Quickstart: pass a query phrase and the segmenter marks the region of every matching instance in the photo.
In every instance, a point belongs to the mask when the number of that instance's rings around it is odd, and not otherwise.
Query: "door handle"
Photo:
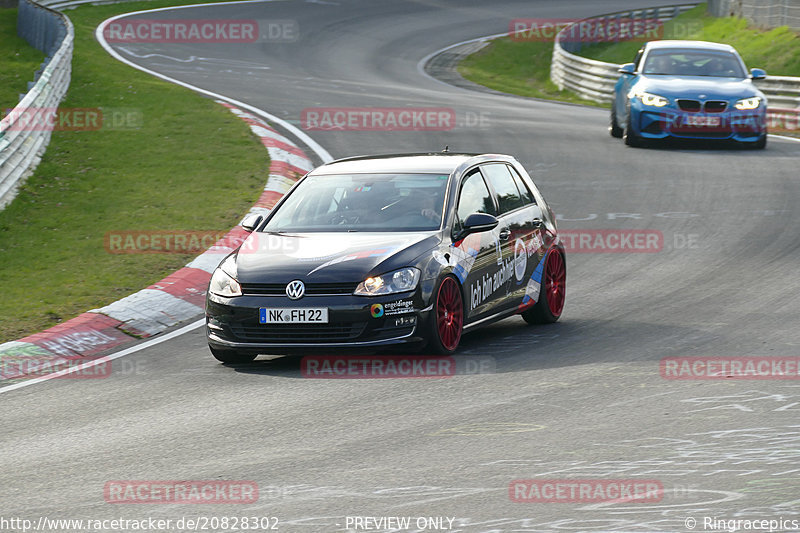
[[[500,231],[499,236],[500,240],[504,240],[502,241],[508,240],[511,235],[511,230],[507,228],[504,228],[504,229]]]
[[[537,229],[542,227],[544,224],[541,218],[534,218],[532,221],[532,226]]]

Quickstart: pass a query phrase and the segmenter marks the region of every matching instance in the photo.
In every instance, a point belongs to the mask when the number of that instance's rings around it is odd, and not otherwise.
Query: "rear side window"
[[[481,169],[494,190],[499,207],[500,215],[523,206],[524,204],[517,187],[507,165],[499,163],[497,164],[490,164],[482,166]]]
[[[509,166],[512,176],[517,187],[523,200],[527,204],[535,204],[536,202],[534,197],[532,193],[521,177],[518,173],[513,167]]]
[[[477,213],[485,213],[493,215],[497,214],[494,203],[488,188],[485,183],[482,175],[479,170],[475,170],[463,180],[458,202],[456,226],[457,231],[461,229],[463,223],[470,214]]]

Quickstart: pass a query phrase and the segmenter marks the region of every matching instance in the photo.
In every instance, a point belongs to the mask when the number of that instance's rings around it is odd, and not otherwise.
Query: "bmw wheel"
[[[635,134],[632,130],[632,121],[631,114],[629,111],[628,115],[625,128],[622,136],[624,143],[628,146],[635,147],[639,147],[643,146],[643,142],[641,138]]]
[[[610,114],[610,121],[609,132],[612,137],[617,138],[622,138],[624,133],[624,129],[617,123],[615,110],[613,103]]]

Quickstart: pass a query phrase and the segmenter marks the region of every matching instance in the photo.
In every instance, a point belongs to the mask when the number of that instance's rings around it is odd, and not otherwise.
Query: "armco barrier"
[[[212,273],[220,261],[246,238],[247,232],[238,225],[205,252],[177,271],[144,289],[101,308],[92,310],[41,332],[13,341],[0,344],[0,381],[28,379],[84,362],[87,358],[131,342],[135,337],[150,337],[180,323],[202,315],[206,290]],[[299,178],[314,167],[303,150],[258,117],[222,101],[217,101],[246,122],[268,151],[271,159],[269,177],[262,194],[249,213],[266,214]]]
[[[589,18],[572,24],[560,31],[555,40],[551,66],[551,80],[561,89],[568,89],[586,99],[600,103],[610,103],[613,98],[614,85],[619,76],[617,70],[620,65],[598,61],[576,55],[585,43],[568,36],[572,36],[571,27],[582,22],[598,22],[607,23],[614,20],[656,20],[664,22],[692,8],[697,4],[680,5],[630,11]],[[757,85],[769,99],[769,108],[776,111],[772,114],[800,113],[800,77],[769,76],[765,79],[757,81]],[[794,124],[798,123],[795,117]]]
[[[50,140],[51,132],[49,128],[28,128],[20,126],[19,121],[34,119],[44,121],[43,115],[57,107],[66,94],[70,81],[74,33],[73,27],[67,16],[37,4],[31,0],[19,0],[18,33],[33,46],[43,51],[47,55],[36,81],[13,111],[0,121],[0,209],[6,206],[15,196],[18,188],[37,166]]]

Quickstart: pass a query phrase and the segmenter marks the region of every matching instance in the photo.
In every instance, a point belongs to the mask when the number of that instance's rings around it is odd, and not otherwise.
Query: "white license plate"
[[[259,308],[259,322],[262,324],[277,324],[300,323],[328,323],[328,308]]]
[[[686,126],[705,127],[719,127],[721,124],[721,118],[718,116],[692,115],[687,115],[685,121]]]

